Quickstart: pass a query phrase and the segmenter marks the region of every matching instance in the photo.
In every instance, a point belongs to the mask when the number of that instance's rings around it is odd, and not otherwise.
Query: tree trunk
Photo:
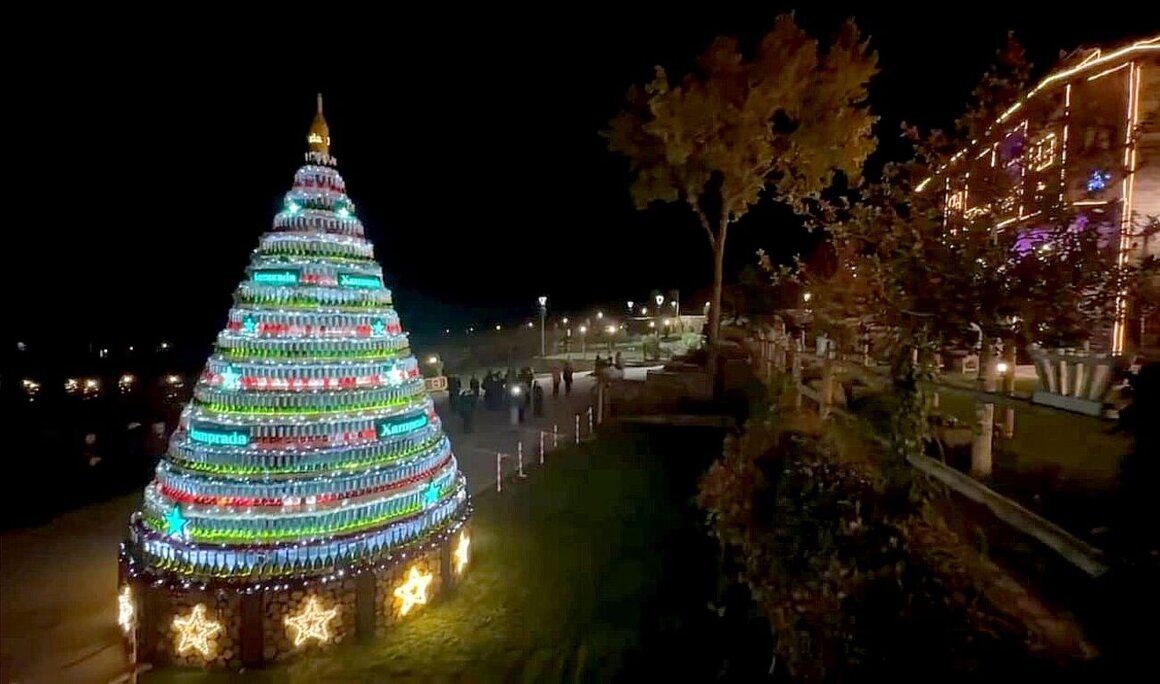
[[[719,231],[713,244],[714,254],[714,279],[708,321],[708,357],[707,370],[714,397],[718,397],[724,389],[719,386],[720,331],[722,314],[722,301],[725,245],[728,222],[722,221]]]
[[[720,330],[722,306],[724,259],[727,224],[722,223],[714,245],[714,276],[708,323],[709,327],[709,343],[711,347],[717,345],[720,339]]]

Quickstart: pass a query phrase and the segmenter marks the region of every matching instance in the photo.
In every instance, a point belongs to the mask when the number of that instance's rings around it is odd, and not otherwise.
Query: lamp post
[[[606,327],[606,332],[608,336],[609,354],[612,355],[614,348],[614,338],[617,331],[617,326],[611,324]]]
[[[627,307],[630,318],[633,312],[635,302],[632,300],[628,300],[627,303]]]
[[[586,352],[586,333],[588,329],[586,325],[579,326],[579,332],[581,337],[582,351],[581,350],[582,357]]]
[[[545,324],[547,308],[546,308],[548,296],[539,296],[538,299],[540,316],[541,358],[546,357],[546,349]]]

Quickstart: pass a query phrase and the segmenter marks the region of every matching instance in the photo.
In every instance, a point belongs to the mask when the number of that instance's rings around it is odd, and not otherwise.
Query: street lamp
[[[618,330],[617,326],[609,324],[605,330],[608,335],[609,355],[613,354],[614,346],[614,337]]]
[[[627,300],[627,307],[629,315],[631,316],[633,311],[635,301],[631,300]]]
[[[588,329],[586,325],[580,325],[579,329],[582,345],[582,355],[586,354],[586,333]]]
[[[546,357],[545,330],[545,323],[547,308],[547,296],[539,296],[538,299],[540,315],[541,348],[541,358]]]
[[[597,319],[599,320],[603,318],[603,312],[601,311],[597,311],[596,316]]]
[[[654,298],[658,309],[660,309],[663,304],[664,300],[664,295],[658,294]]]

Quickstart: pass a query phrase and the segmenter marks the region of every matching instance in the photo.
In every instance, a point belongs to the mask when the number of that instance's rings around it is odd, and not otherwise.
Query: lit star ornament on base
[[[461,532],[458,543],[453,553],[453,560],[455,567],[456,574],[462,573],[468,562],[469,556],[470,539],[465,532]]]
[[[187,617],[174,617],[173,626],[178,632],[177,653],[183,654],[191,650],[197,650],[205,659],[213,656],[214,646],[209,640],[223,630],[220,623],[206,618],[205,613],[206,609],[205,605],[199,603],[193,607],[192,612]]]
[[[133,600],[132,591],[129,586],[124,586],[118,596],[118,623],[125,632],[131,632],[135,625],[135,606]]]
[[[426,605],[428,598],[428,590],[433,580],[433,574],[421,572],[417,566],[412,566],[409,571],[406,580],[392,592],[394,597],[400,600],[399,614],[403,616],[407,615],[415,605]]]
[[[294,646],[298,647],[310,639],[317,639],[319,643],[326,643],[330,641],[330,635],[328,625],[338,614],[337,607],[325,610],[320,607],[317,597],[311,596],[307,603],[299,613],[293,617],[287,616],[284,620],[285,625],[294,631]]]

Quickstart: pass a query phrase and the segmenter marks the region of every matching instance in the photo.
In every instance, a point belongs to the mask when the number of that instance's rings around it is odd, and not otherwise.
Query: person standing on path
[[[544,393],[542,385],[537,381],[533,380],[532,385],[532,399],[533,415],[538,418],[543,417],[543,413]]]
[[[574,371],[570,360],[566,360],[563,371],[563,377],[565,388],[565,395],[570,397],[573,381],[573,377]]]
[[[558,398],[559,394],[561,379],[561,373],[559,368],[553,365],[551,369],[552,387],[552,395],[554,398]]]

